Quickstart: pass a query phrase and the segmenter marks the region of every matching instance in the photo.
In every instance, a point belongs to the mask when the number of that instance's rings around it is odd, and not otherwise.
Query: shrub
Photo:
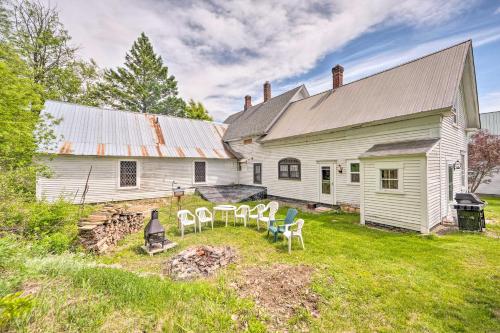
[[[0,299],[0,329],[7,328],[10,323],[14,320],[22,317],[28,314],[31,310],[33,306],[33,300],[29,297],[23,297],[20,292],[12,294],[9,294],[1,298]]]

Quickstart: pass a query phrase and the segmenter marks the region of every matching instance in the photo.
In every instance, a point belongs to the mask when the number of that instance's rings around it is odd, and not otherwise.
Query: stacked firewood
[[[78,224],[79,228],[79,241],[86,250],[100,254],[105,252],[111,247],[117,244],[118,240],[122,239],[127,235],[143,229],[144,217],[144,212],[129,212],[122,208],[108,205],[101,210],[87,217],[80,220]]]

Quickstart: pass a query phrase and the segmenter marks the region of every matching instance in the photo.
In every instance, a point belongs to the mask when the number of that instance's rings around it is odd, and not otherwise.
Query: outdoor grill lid
[[[147,225],[146,224],[145,232],[144,230],[145,237],[151,234],[165,232],[164,228],[159,221],[158,216],[158,210],[153,210],[151,214],[151,219]]]
[[[456,193],[455,198],[456,202],[459,204],[471,204],[484,205],[484,201],[481,200],[476,194],[472,193]]]

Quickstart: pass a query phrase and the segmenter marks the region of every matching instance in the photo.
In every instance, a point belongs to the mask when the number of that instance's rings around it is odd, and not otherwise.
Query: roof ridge
[[[151,113],[133,112],[135,111],[117,109],[113,108],[103,107],[92,106],[88,105],[69,102],[64,101],[46,100],[46,102],[56,103],[64,104],[89,108],[101,111],[110,111],[140,115],[148,115],[164,117],[177,119],[188,120],[213,124],[224,125],[228,125],[222,122],[203,120],[199,119],[195,119],[177,116],[161,114]]]
[[[255,107],[259,106],[259,108],[263,104],[271,101],[271,100],[279,97],[296,89],[298,89],[305,85],[306,84],[302,84],[298,86],[293,88],[273,97],[266,101],[263,101],[257,104],[251,106],[248,110],[255,108]],[[240,110],[228,116],[228,118],[232,115],[242,112],[247,111],[247,110]]]
[[[450,46],[424,55],[410,60],[394,66],[380,71],[361,78],[350,82],[337,88],[336,90],[349,85],[363,80],[392,70],[409,64],[437,54],[458,46],[473,41],[470,39],[458,43]]]
[[[381,74],[398,68],[420,60],[447,50],[472,41],[473,40],[469,39],[456,44],[455,44],[439,50],[424,55],[410,60],[394,66],[380,71],[358,79],[345,84],[335,89],[335,91],[343,88],[344,87],[352,84],[372,77]],[[314,97],[321,94],[334,91],[332,88],[327,90],[323,91],[302,99],[303,100]],[[300,100],[289,103],[292,104],[301,101]]]

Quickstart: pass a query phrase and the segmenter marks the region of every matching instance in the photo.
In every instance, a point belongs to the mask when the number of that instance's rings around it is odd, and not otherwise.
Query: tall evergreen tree
[[[115,70],[106,70],[104,74],[104,81],[101,87],[101,94],[103,101],[111,107],[144,113],[154,113],[180,116],[184,116],[185,108],[185,104],[183,100],[178,97],[177,82],[174,76],[168,74],[168,67],[164,65],[161,56],[156,55],[148,38],[143,32],[134,43],[130,51],[126,54],[124,67],[119,67]]]
[[[185,112],[187,118],[195,119],[206,120],[212,121],[213,119],[208,112],[204,106],[201,102],[196,102],[192,99],[190,99],[186,106]]]

